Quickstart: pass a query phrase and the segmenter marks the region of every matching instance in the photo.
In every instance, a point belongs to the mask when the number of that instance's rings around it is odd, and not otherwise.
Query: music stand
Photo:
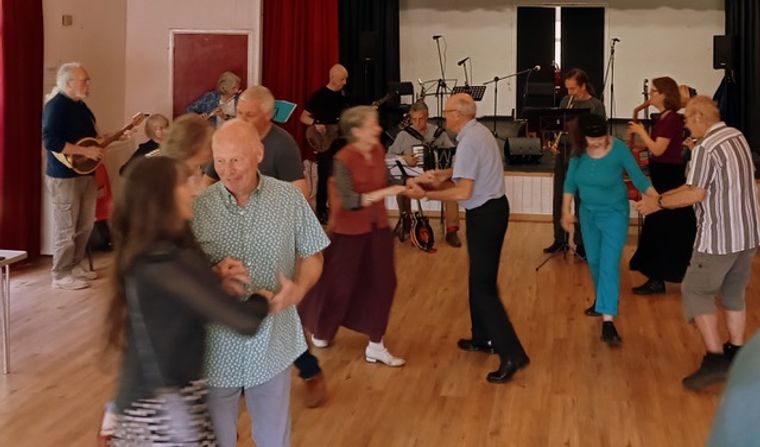
[[[455,86],[452,90],[452,94],[463,93],[470,95],[474,101],[481,101],[484,95],[486,89],[486,85],[472,86],[467,85],[465,86]]]

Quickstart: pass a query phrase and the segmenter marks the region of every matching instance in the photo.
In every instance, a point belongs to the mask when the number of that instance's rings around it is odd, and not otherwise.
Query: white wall
[[[260,77],[261,0],[219,0],[215,1],[201,0],[128,0],[126,19],[126,99],[123,116],[130,116],[138,111],[171,115],[169,47],[171,29],[218,30],[237,30],[252,31],[254,35],[253,76],[248,83],[257,83]]]
[[[722,78],[722,71],[712,70],[712,36],[724,33],[724,0],[627,0],[556,2],[533,0],[472,0],[466,3],[456,0],[400,0],[401,80],[437,79],[440,72],[435,43],[431,36],[441,34],[448,43],[445,69],[447,77],[458,78],[463,85],[464,75],[455,62],[467,56],[472,57],[475,84],[516,71],[516,6],[561,5],[590,5],[606,7],[606,29],[607,43],[613,36],[621,39],[616,50],[615,79],[615,116],[626,118],[642,99],[641,93],[643,79],[671,75],[677,82],[692,85],[700,92],[712,95]],[[515,80],[505,80],[500,83],[497,115],[508,115],[515,106]],[[479,107],[479,115],[493,115],[493,90],[491,85]],[[605,67],[609,54],[609,43],[605,50]],[[435,106],[432,98],[427,105]]]
[[[44,28],[44,64],[45,68],[44,85],[45,93],[49,92],[55,82],[55,74],[59,65],[64,62],[77,61],[82,63],[88,71],[92,80],[90,97],[86,101],[95,114],[101,131],[110,131],[122,126],[125,89],[125,61],[124,57],[126,38],[126,10],[127,0],[43,0]],[[73,25],[64,27],[61,18],[63,14],[73,15]]]

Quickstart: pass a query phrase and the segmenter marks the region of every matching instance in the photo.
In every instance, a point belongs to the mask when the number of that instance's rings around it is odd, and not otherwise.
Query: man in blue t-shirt
[[[500,298],[497,283],[501,252],[508,225],[509,205],[505,192],[503,165],[499,146],[490,131],[476,120],[476,104],[471,96],[463,93],[453,95],[447,100],[444,112],[447,130],[457,133],[457,153],[452,169],[427,171],[422,175],[408,180],[408,195],[412,198],[426,198],[434,200],[457,200],[465,209],[466,236],[469,267],[468,289],[471,321],[471,338],[458,340],[459,349],[499,354],[500,368],[487,374],[486,380],[491,383],[504,383],[509,381],[516,371],[527,366],[529,359],[511,323]],[[443,181],[453,179],[454,186],[446,189],[435,190]]]
[[[94,174],[80,175],[61,162],[55,155],[81,155],[99,162],[103,156],[103,149],[96,146],[83,147],[75,144],[83,138],[98,136],[94,115],[83,100],[89,93],[90,79],[86,70],[79,63],[65,63],[58,69],[56,86],[48,97],[43,113],[43,144],[47,154],[46,185],[50,194],[53,211],[53,226],[54,242],[52,273],[52,287],[62,289],[75,290],[89,287],[88,280],[97,279],[97,274],[81,265],[94,223],[97,194],[97,187]]]

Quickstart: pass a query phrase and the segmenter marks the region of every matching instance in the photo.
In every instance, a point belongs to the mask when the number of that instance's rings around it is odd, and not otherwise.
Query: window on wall
[[[550,107],[556,105],[565,93],[560,76],[572,68],[580,68],[586,71],[597,95],[600,93],[603,73],[604,55],[604,19],[605,11],[603,7],[565,7],[548,6],[544,7],[517,7],[517,69],[522,70],[538,65],[542,70],[518,78],[516,94],[517,115],[524,118],[524,107]],[[562,71],[555,77],[555,69]]]

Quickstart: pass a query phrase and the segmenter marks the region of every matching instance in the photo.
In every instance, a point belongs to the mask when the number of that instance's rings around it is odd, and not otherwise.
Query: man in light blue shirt
[[[213,162],[221,180],[204,191],[195,202],[195,215],[192,225],[198,242],[213,264],[228,258],[240,259],[251,276],[250,292],[258,291],[270,297],[270,312],[255,336],[245,337],[218,325],[209,326],[206,359],[206,371],[209,383],[208,405],[220,447],[234,447],[237,442],[237,423],[240,394],[244,392],[247,408],[252,420],[254,441],[258,447],[281,447],[290,445],[290,416],[289,412],[290,364],[307,349],[302,328],[295,306],[319,278],[323,261],[321,251],[330,243],[301,192],[291,184],[258,173],[258,166],[263,157],[263,148],[258,133],[253,126],[236,118],[224,124],[215,134],[212,142]]]
[[[458,200],[466,210],[466,237],[469,262],[469,299],[472,330],[472,338],[458,340],[458,347],[463,350],[497,353],[500,359],[499,368],[486,376],[488,382],[495,383],[508,382],[517,370],[528,365],[529,359],[522,346],[508,317],[500,298],[497,283],[500,257],[509,217],[509,205],[505,193],[503,166],[498,144],[488,129],[476,120],[476,105],[472,97],[466,94],[455,94],[450,97],[444,110],[447,129],[458,134],[458,147],[453,169],[429,172],[408,181],[410,197],[419,198],[424,197],[435,200]],[[426,191],[422,188],[434,189],[450,177],[456,185],[447,189]]]

